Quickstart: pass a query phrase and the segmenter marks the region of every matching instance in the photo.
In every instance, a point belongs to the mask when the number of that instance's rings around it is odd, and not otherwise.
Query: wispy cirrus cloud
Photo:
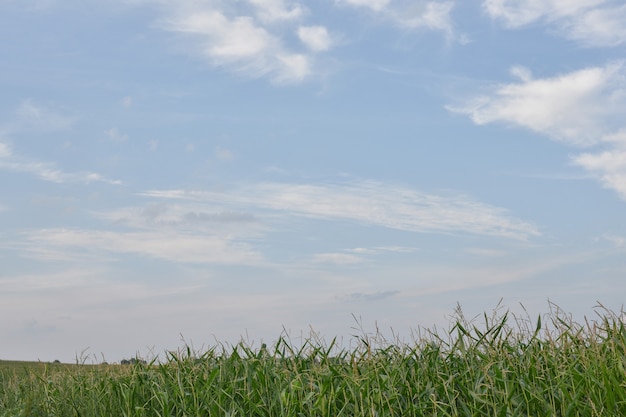
[[[45,278],[42,279],[42,274],[24,274],[12,277],[10,276],[0,278],[0,284],[2,284],[4,294],[18,293],[39,292],[54,290],[62,290],[73,287],[84,286],[93,278],[97,270],[66,270],[61,273],[49,272],[45,273]]]
[[[117,185],[123,183],[119,180],[112,180],[98,173],[86,171],[78,172],[67,172],[58,168],[54,163],[39,161],[35,159],[18,155],[14,153],[8,144],[0,142],[0,168],[8,171],[33,175],[42,180],[57,183],[85,183],[102,182]]]
[[[391,0],[338,0],[338,2],[360,7],[366,7],[371,9],[375,11],[380,11],[387,7]]]
[[[595,241],[605,241],[609,242],[617,248],[626,248],[626,236],[621,236],[613,234],[605,234],[595,239],[597,240]]]
[[[8,144],[0,142],[0,158],[8,158],[12,156],[12,152]]]
[[[45,131],[62,130],[70,128],[76,120],[75,117],[67,115],[55,108],[38,103],[31,99],[26,99],[21,101],[15,112],[15,119],[5,127],[8,131],[19,130],[32,130]]]
[[[229,192],[188,191],[184,190],[155,190],[140,194],[156,198],[186,200],[218,203],[231,207],[243,208],[247,211],[270,210],[286,215],[340,221],[355,221],[365,224],[418,233],[462,233],[518,239],[524,240],[541,234],[533,224],[511,217],[506,210],[479,202],[464,196],[442,196],[424,193],[409,188],[372,181],[357,181],[349,183],[313,185],[266,183],[239,186]]]
[[[128,135],[119,131],[117,128],[112,128],[110,129],[109,129],[104,132],[109,139],[110,140],[114,142],[124,142],[128,140]]]
[[[312,260],[316,263],[323,263],[339,265],[348,265],[357,264],[369,261],[378,256],[392,254],[407,254],[416,252],[417,248],[396,246],[380,246],[363,248],[365,247],[350,248],[337,252],[323,253],[315,254]]]
[[[390,21],[397,26],[410,29],[424,29],[440,31],[444,32],[450,40],[457,37],[451,15],[454,5],[454,1],[419,1],[389,0],[336,0],[336,3],[341,4],[369,9]]]
[[[37,104],[31,99],[21,101],[16,110],[14,118],[0,127],[0,168],[8,171],[33,175],[45,181],[60,183],[84,183],[103,182],[113,184],[121,184],[121,181],[107,178],[101,174],[89,171],[67,172],[57,167],[55,163],[43,161],[28,156],[22,155],[15,151],[11,145],[11,137],[26,133],[35,133],[39,134],[59,130],[70,129],[76,118],[68,116],[49,107]]]
[[[173,262],[182,263],[231,264],[246,265],[255,264],[261,261],[261,255],[255,251],[245,243],[226,237],[215,235],[202,235],[177,231],[149,231],[121,232],[98,230],[53,229],[44,229],[25,233],[22,242],[23,249],[34,254],[43,253],[40,249],[56,249],[60,255],[67,251],[88,253],[134,254]]]
[[[358,292],[349,294],[338,298],[345,302],[373,302],[383,300],[389,298],[394,297],[400,294],[402,292],[395,290],[390,291],[382,291],[370,293],[364,293]]]
[[[250,212],[243,211],[223,210],[215,207],[192,204],[165,204],[153,203],[142,206],[118,208],[110,211],[93,213],[94,217],[119,225],[134,229],[147,230],[167,230],[194,231],[200,233],[236,228],[243,225],[247,233],[256,227],[261,227],[259,219]]]
[[[86,228],[51,228],[25,231],[11,244],[3,245],[8,249],[14,249],[28,258],[69,262],[88,261],[92,263],[107,262],[120,256],[127,255],[157,259],[179,264],[244,265],[258,265],[263,262],[263,256],[248,242],[259,237],[267,228],[253,215],[245,212],[225,211],[198,204],[157,204],[151,203],[143,206],[127,207],[88,213],[94,218],[108,225],[105,229]]]
[[[581,0],[577,1],[563,0],[530,0],[521,2],[516,0],[483,0],[483,8],[488,15],[495,19],[502,20],[509,28],[517,28],[537,22],[542,22],[554,28],[564,37],[592,47],[608,47],[620,45],[626,43],[626,6],[622,1],[606,0]]]
[[[367,260],[366,259],[356,255],[338,252],[336,253],[322,253],[314,255],[313,260],[316,263],[326,264],[341,265],[348,265],[361,263]]]
[[[256,8],[256,16],[261,21],[271,23],[279,21],[287,21],[297,19],[303,16],[306,12],[306,8],[301,4],[297,2],[288,0],[249,0],[247,1]]]
[[[346,251],[352,253],[362,255],[372,255],[384,253],[402,253],[400,254],[412,253],[418,251],[418,248],[413,247],[393,246],[380,246],[378,247],[366,247],[368,248],[360,247],[347,249]]]
[[[236,155],[235,154],[232,150],[218,146],[217,148],[216,146],[214,153],[216,158],[223,161],[230,161],[234,159],[235,159]]]
[[[586,152],[572,157],[573,163],[582,167],[601,181],[604,186],[617,192],[622,198],[626,198],[626,124],[623,116],[626,111],[626,68],[623,62],[614,62],[601,67],[591,67],[553,77],[535,79],[527,68],[515,67],[511,71],[520,81],[492,86],[487,94],[470,99],[460,106],[449,106],[448,110],[467,115],[475,124],[503,123],[513,126],[525,128],[575,147],[597,148],[597,152]]]

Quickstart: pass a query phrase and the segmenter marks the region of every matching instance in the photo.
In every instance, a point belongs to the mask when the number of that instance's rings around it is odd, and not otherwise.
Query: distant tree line
[[[145,365],[147,362],[145,360],[135,357],[136,358],[126,359],[122,359],[120,363],[122,365],[131,365],[140,364]]]

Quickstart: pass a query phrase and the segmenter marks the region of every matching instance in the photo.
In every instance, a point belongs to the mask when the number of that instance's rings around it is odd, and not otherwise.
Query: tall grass
[[[343,348],[333,340],[327,343],[314,337],[297,347],[286,338],[280,338],[273,346],[255,349],[244,343],[229,347],[218,345],[197,353],[188,347],[168,354],[164,360],[127,366],[113,365],[97,366],[80,364],[69,368],[48,366],[19,371],[12,367],[0,368],[0,416],[151,416],[371,416],[626,416],[626,330],[620,316],[604,309],[595,320],[577,323],[557,308],[543,319],[531,320],[500,311],[477,320],[466,320],[459,310],[448,332],[424,331],[410,343],[386,340],[380,333],[359,335],[353,348]]]

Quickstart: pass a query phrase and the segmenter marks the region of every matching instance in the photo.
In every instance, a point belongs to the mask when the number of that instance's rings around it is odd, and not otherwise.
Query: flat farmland
[[[518,318],[508,313],[486,315],[470,322],[460,316],[444,334],[428,331],[410,343],[385,339],[381,334],[364,334],[349,348],[337,346],[335,341],[310,340],[297,347],[281,337],[274,345],[255,348],[242,344],[228,347],[221,345],[197,353],[186,347],[149,362],[137,360],[127,365],[98,365],[0,361],[0,417],[63,416],[163,416],[452,416],[609,416],[626,415],[626,329],[620,315],[607,311],[595,320],[578,324],[560,311],[539,319]]]

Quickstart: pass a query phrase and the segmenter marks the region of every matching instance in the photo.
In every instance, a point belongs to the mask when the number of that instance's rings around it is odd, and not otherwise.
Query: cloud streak
[[[9,143],[9,136],[34,131],[38,133],[69,129],[74,122],[74,118],[63,115],[47,107],[36,104],[31,100],[22,100],[15,112],[15,119],[0,129],[0,168],[11,172],[31,174],[45,181],[57,183],[86,183],[102,182],[112,184],[121,184],[120,180],[111,180],[98,173],[88,171],[76,172],[66,172],[50,162],[46,162],[17,154]]]
[[[365,259],[359,256],[343,253],[321,253],[315,255],[312,260],[316,263],[326,264],[341,265],[348,265],[361,263],[365,261]]]
[[[559,33],[564,37],[591,47],[611,47],[621,45],[626,42],[626,6],[622,2],[610,0],[580,0],[575,2],[568,0],[531,0],[522,2],[515,0],[483,0],[483,9],[491,18],[503,21],[510,28],[519,28],[537,22],[542,22],[556,28]]]
[[[169,190],[157,190],[145,192],[144,196],[167,199],[175,199],[219,203],[248,210],[269,210],[295,216],[340,221],[355,221],[364,224],[411,232],[430,233],[464,233],[524,240],[541,234],[534,225],[509,216],[506,210],[478,202],[463,196],[447,197],[424,193],[407,188],[373,181],[362,181],[342,184],[307,185],[264,183],[239,187],[231,192],[222,193],[203,191]]]
[[[83,183],[87,184],[97,182],[102,182],[115,185],[121,185],[122,181],[109,179],[98,173],[86,171],[80,172],[66,172],[57,168],[55,164],[47,162],[38,161],[33,159],[15,155],[8,144],[0,142],[0,168],[12,172],[30,174],[35,176],[42,180],[57,183]]]
[[[354,7],[366,8],[374,12],[399,27],[409,29],[424,29],[440,31],[444,32],[449,39],[456,38],[453,21],[452,22],[451,13],[454,7],[454,1],[413,1],[369,0],[337,0],[337,3],[348,5]]]
[[[294,20],[299,18],[306,13],[306,8],[299,3],[287,0],[248,0],[248,2],[256,7],[256,15],[260,21],[269,23]]]
[[[115,253],[119,254],[128,253],[172,262],[183,263],[242,265],[258,264],[261,260],[261,256],[246,244],[235,240],[215,235],[202,235],[182,232],[166,231],[119,232],[109,231],[62,229],[45,229],[25,233],[24,244],[33,254],[44,253],[38,249],[54,248],[63,250],[71,248],[75,251]]]
[[[236,228],[242,226],[248,231],[259,225],[259,221],[256,216],[249,212],[217,209],[200,205],[188,204],[150,204],[140,207],[129,207],[116,209],[111,211],[94,213],[95,217],[120,225],[134,229],[149,230],[182,230],[202,232],[226,228]]]
[[[201,205],[159,204],[149,204],[142,207],[126,207],[104,212],[90,212],[92,217],[107,223],[109,227],[105,229],[53,228],[24,231],[14,245],[4,245],[9,249],[16,249],[29,258],[70,262],[85,261],[92,263],[107,262],[125,254],[183,264],[228,265],[260,265],[264,258],[247,241],[251,238],[256,239],[265,228],[251,213],[213,210]]]
[[[13,128],[21,130],[30,130],[45,131],[62,130],[70,128],[75,123],[75,118],[62,114],[55,110],[45,106],[35,103],[32,99],[27,99],[22,101],[16,110],[16,119]]]

